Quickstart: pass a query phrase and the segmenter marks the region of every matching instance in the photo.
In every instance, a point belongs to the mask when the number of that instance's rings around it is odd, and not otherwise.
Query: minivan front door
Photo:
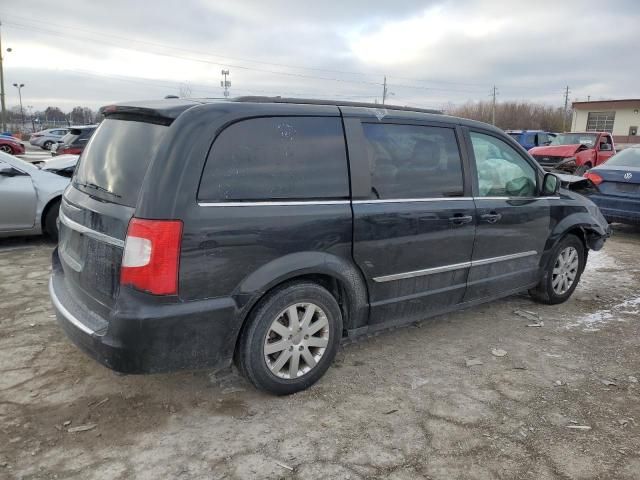
[[[419,320],[429,315],[447,310],[463,301],[475,232],[475,206],[471,197],[465,194],[464,170],[456,129],[447,124],[410,124],[385,118],[383,123],[373,116],[373,120],[349,118],[345,120],[351,167],[354,225],[353,256],[367,280],[370,300],[370,326],[381,327]]]
[[[476,235],[465,301],[492,297],[531,286],[538,279],[540,259],[551,228],[549,199],[537,196],[538,173],[536,168],[511,145],[489,132],[471,131],[469,135],[471,147],[475,158],[476,181],[474,185],[477,221]]]

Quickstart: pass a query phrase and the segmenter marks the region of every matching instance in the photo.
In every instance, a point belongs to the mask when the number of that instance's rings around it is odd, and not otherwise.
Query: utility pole
[[[495,121],[496,103],[496,97],[498,93],[497,88],[494,84],[491,95],[492,97],[492,125],[496,126],[495,125]]]
[[[568,104],[570,89],[569,91],[569,87],[567,84],[565,91],[565,98],[563,116],[563,120],[562,127],[563,133],[566,129],[566,121]]]
[[[384,76],[383,88],[382,103],[384,106],[388,92],[387,87],[387,81],[386,76]]]
[[[25,85],[26,84],[21,84],[15,83],[12,85],[18,89],[19,96],[22,124],[22,128],[24,132],[25,120],[21,94],[21,90]]]
[[[2,132],[6,132],[6,121],[7,117],[6,114],[5,95],[4,78],[3,65],[2,48],[1,35],[0,31],[0,92],[1,114],[1,120]],[[0,24],[1,27],[1,21]]]
[[[225,98],[229,97],[229,92],[228,90],[231,85],[231,81],[228,81],[227,78],[229,74],[229,70],[223,70],[222,69],[221,74],[223,77],[223,81],[222,79],[220,83],[224,90],[224,96]]]

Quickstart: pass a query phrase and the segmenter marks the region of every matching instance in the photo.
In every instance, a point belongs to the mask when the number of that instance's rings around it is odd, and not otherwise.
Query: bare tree
[[[551,131],[562,131],[564,108],[526,102],[503,102],[496,104],[496,126],[503,129],[537,129]],[[463,105],[448,107],[446,113],[456,116],[491,123],[492,115],[492,105],[490,101],[470,102]],[[568,112],[568,118],[571,119],[571,112]]]

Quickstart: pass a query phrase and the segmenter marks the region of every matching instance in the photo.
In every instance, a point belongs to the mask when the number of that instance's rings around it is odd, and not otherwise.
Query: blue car
[[[527,150],[537,146],[545,146],[550,144],[552,140],[556,137],[555,133],[548,132],[540,130],[506,130],[505,132],[513,138]]]
[[[588,195],[591,200],[598,205],[602,213],[609,222],[616,222],[632,224],[640,224],[640,145],[634,145],[623,150],[609,159],[606,163],[602,164],[586,173],[585,175],[591,182],[597,186],[597,191]]]

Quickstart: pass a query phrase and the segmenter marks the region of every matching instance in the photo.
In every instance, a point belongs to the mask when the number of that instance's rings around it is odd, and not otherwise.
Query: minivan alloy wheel
[[[317,305],[313,303],[296,303],[283,310],[272,322],[267,332],[264,343],[264,359],[270,371],[278,377],[286,379],[294,379],[304,376],[312,370],[323,356],[329,343],[329,323],[325,312]]]
[[[577,275],[579,267],[579,256],[577,251],[573,246],[568,246],[560,252],[555,262],[552,274],[552,288],[557,295],[563,295],[570,289]]]
[[[13,150],[10,146],[6,145],[0,145],[0,151],[2,151],[6,153],[13,154]]]

